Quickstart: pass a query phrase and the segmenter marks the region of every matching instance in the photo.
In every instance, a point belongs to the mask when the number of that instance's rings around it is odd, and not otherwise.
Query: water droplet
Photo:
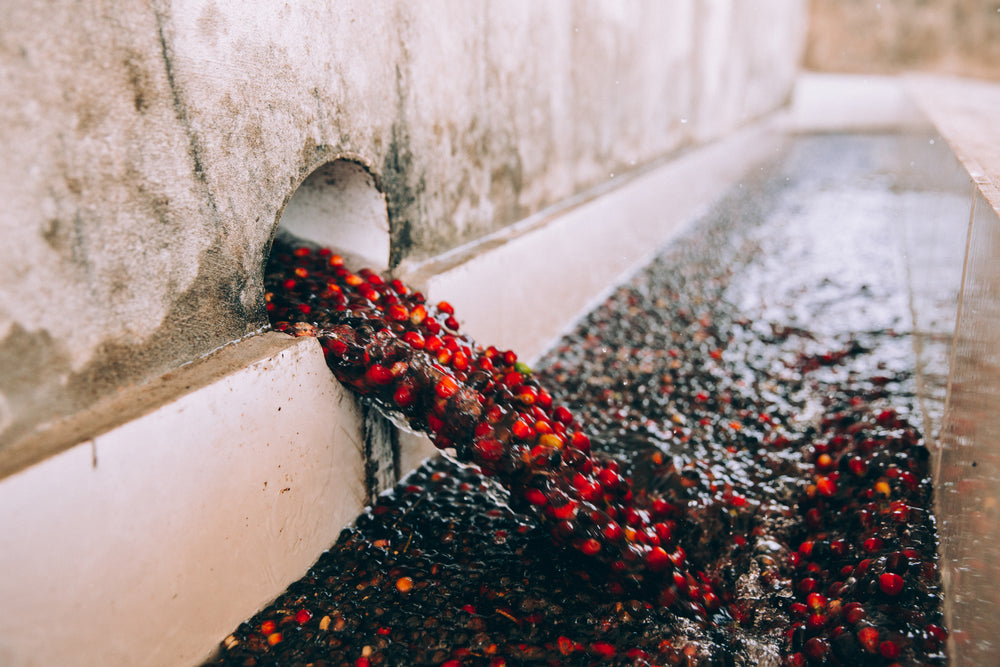
[[[929,142],[932,145],[936,144],[934,139],[930,139]]]
[[[612,171],[610,174],[610,178],[614,178],[615,176],[615,175]]]
[[[688,119],[683,117],[680,120],[681,124],[686,124],[688,121]]]

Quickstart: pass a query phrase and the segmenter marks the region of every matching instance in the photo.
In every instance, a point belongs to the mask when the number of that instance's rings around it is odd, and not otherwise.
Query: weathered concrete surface
[[[811,0],[808,44],[805,56],[805,66],[810,69],[827,72],[895,74],[916,70],[941,74],[972,76],[1000,81],[1000,5],[993,0]]]
[[[344,155],[366,166],[387,197],[393,264],[426,258],[508,224],[610,177],[696,143],[719,137],[786,102],[803,44],[806,13],[803,0],[612,3],[548,2],[343,2],[277,3],[231,0],[85,3],[9,2],[0,6],[0,201],[0,423],[0,474],[44,454],[33,441],[41,428],[131,384],[143,382],[265,325],[260,271],[280,211],[299,183],[319,165]]]

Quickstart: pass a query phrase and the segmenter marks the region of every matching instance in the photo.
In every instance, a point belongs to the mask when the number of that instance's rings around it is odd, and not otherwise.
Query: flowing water
[[[319,338],[333,372],[347,385],[402,423],[427,432],[449,457],[432,459],[366,510],[299,583],[224,640],[219,665],[502,665],[833,664],[837,665],[944,664],[944,639],[929,463],[916,411],[912,326],[904,265],[892,244],[878,241],[896,228],[869,188],[856,188],[872,171],[861,143],[807,175],[793,159],[731,195],[585,318],[531,370],[511,351],[479,346],[461,335],[460,316],[447,303],[431,304],[402,284],[365,271],[350,272],[333,252],[278,238],[267,277],[274,328]],[[855,209],[831,206],[849,195]],[[805,149],[824,150],[822,139]]]

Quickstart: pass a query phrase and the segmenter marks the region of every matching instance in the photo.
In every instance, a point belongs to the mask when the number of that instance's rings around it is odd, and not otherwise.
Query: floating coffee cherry
[[[902,592],[904,585],[903,577],[895,573],[887,572],[879,576],[879,587],[882,592],[889,596],[897,596]]]

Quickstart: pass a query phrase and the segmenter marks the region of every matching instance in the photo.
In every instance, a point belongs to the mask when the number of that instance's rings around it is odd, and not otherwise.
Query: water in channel
[[[530,369],[512,351],[480,346],[462,335],[460,316],[446,303],[431,304],[404,284],[344,266],[334,252],[287,239],[276,240],[267,277],[269,308],[275,329],[319,338],[334,374],[367,401],[428,435],[448,456],[432,458],[364,512],[298,583],[223,640],[215,665],[701,665],[873,665],[946,663],[932,485],[915,387],[912,322],[905,261],[885,236],[899,229],[888,203],[901,189],[873,165],[871,138],[820,137],[800,140],[791,154],[730,194],[585,318]]]

